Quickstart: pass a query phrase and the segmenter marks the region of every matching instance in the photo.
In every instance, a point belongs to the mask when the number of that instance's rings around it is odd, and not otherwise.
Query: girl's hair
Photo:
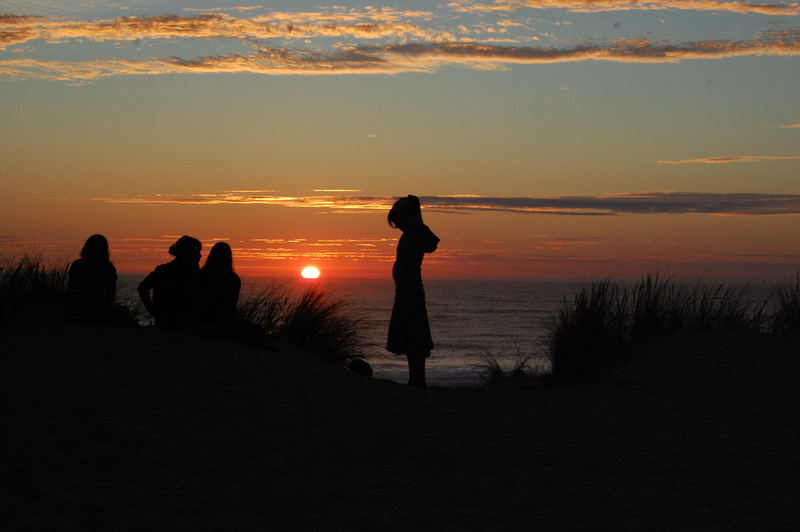
[[[212,248],[207,257],[204,265],[202,269],[210,271],[221,271],[228,272],[233,271],[232,260],[232,251],[230,245],[224,242],[217,242]]]
[[[109,245],[106,237],[100,234],[94,234],[87,239],[81,250],[80,255],[81,259],[97,262],[110,262]]]
[[[190,258],[198,255],[198,261],[202,246],[201,242],[195,238],[184,235],[177,240],[169,249],[169,254],[179,258],[181,257]]]
[[[398,228],[404,231],[415,223],[422,223],[421,205],[418,197],[409,194],[408,196],[397,200],[393,205],[387,216],[387,220],[389,225],[394,228]]]

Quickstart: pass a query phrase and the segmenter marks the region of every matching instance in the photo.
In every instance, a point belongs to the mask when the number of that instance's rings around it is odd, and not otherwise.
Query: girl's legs
[[[409,379],[408,384],[411,386],[415,386],[424,388],[426,387],[425,374],[425,369],[426,353],[410,353],[407,355],[409,368]]]

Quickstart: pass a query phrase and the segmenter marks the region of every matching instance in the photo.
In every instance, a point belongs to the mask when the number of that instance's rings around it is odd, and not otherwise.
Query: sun
[[[304,268],[301,272],[301,277],[308,279],[315,279],[319,277],[320,273],[319,269],[313,266],[309,266]]]

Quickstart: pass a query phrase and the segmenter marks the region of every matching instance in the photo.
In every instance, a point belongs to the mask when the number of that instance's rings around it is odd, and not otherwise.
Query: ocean
[[[565,297],[570,298],[585,283],[560,281],[511,281],[491,280],[479,281],[425,280],[425,287],[429,319],[435,347],[427,363],[427,379],[430,386],[465,386],[480,383],[483,357],[488,353],[494,356],[504,365],[510,367],[522,356],[529,356],[540,363],[546,362],[539,345],[546,321],[557,311]],[[407,363],[405,357],[386,352],[385,345],[394,294],[394,283],[390,280],[333,280],[321,283],[332,296],[345,301],[350,312],[360,320],[359,329],[363,337],[364,357],[373,367],[376,377],[399,382],[407,381]]]

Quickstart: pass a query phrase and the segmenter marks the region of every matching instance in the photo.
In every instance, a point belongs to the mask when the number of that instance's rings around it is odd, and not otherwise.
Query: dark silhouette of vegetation
[[[800,271],[798,271],[794,281],[785,283],[777,286],[773,292],[773,303],[774,309],[768,321],[770,332],[777,334],[795,336],[800,334]]]
[[[307,348],[327,360],[344,364],[357,358],[360,353],[361,341],[357,331],[358,321],[347,314],[344,301],[332,300],[325,291],[311,288],[294,300],[278,288],[273,287],[256,294],[246,295],[240,299],[238,310],[240,318],[255,324],[269,336],[283,338]]]
[[[64,306],[66,290],[68,262],[46,265],[40,257],[35,255],[25,255],[18,259],[7,259],[0,263],[0,325],[5,325],[13,321],[59,319]]]
[[[237,304],[237,313],[240,318],[254,324],[267,335],[273,337],[278,336],[281,330],[283,315],[286,309],[290,304],[290,300],[285,291],[276,286],[272,286],[257,292],[248,292],[241,295]]]
[[[482,354],[482,363],[475,365],[483,382],[488,385],[503,383],[515,383],[527,387],[533,385],[547,383],[550,379],[550,372],[545,368],[535,363],[535,359],[518,352],[517,358],[511,368],[504,367],[499,358],[490,352]]]
[[[647,275],[636,286],[628,287],[607,281],[593,283],[578,293],[571,302],[566,300],[557,314],[548,324],[544,344],[550,362],[553,377],[558,380],[568,379],[619,359],[629,344],[658,336],[683,332],[692,332],[736,330],[763,331],[770,321],[767,311],[768,301],[758,301],[750,296],[746,288],[704,284],[684,285],[656,275]]]

